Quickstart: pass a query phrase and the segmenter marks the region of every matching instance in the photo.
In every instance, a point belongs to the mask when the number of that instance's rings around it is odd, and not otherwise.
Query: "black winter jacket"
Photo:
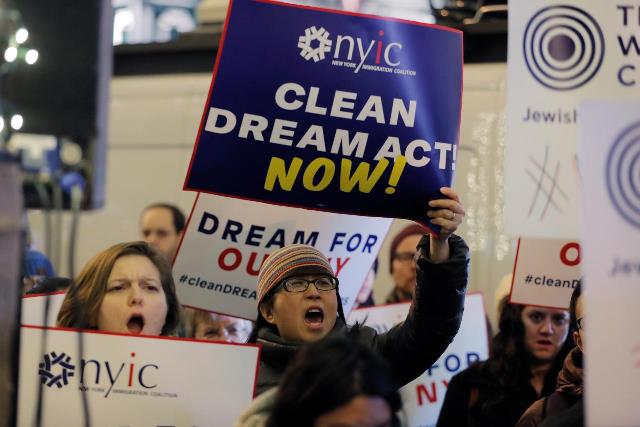
[[[399,387],[403,386],[419,376],[435,362],[447,348],[457,333],[462,319],[465,293],[468,279],[469,249],[463,239],[455,235],[449,236],[450,258],[443,263],[435,264],[428,259],[429,247],[429,236],[425,235],[418,244],[419,256],[417,263],[416,290],[409,313],[405,321],[385,333],[379,334],[372,328],[364,326],[360,328],[358,339],[378,352],[385,358],[390,366]],[[278,384],[282,375],[298,349],[299,344],[288,343],[269,328],[263,327],[258,332],[257,341],[262,347],[256,390],[257,395]],[[339,317],[330,334],[345,334],[350,327]]]

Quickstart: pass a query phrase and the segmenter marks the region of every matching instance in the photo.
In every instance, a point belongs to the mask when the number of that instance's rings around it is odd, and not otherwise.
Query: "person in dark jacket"
[[[434,224],[441,226],[441,232],[434,237],[424,235],[418,246],[417,277],[418,283],[410,311],[405,321],[382,335],[370,327],[362,327],[358,341],[376,350],[390,365],[394,380],[399,387],[415,379],[437,360],[454,338],[460,325],[468,276],[469,249],[461,238],[452,234],[461,223],[465,211],[453,189],[443,188],[441,193],[450,198],[430,201],[428,214]],[[278,384],[283,373],[302,343],[317,341],[330,334],[343,334],[349,331],[342,308],[337,279],[326,257],[315,248],[305,245],[288,245],[272,253],[262,266],[258,278],[258,303],[259,313],[254,333],[249,341],[262,344],[256,391],[259,394]]]
[[[402,426],[399,414],[402,408],[401,396],[394,383],[388,366],[381,356],[359,340],[360,326],[354,326],[346,334],[336,335],[302,346],[286,370],[279,386],[271,389],[254,400],[235,423],[235,427],[323,427],[327,426],[398,427]]]
[[[275,399],[274,408],[267,423],[267,427],[328,427],[333,426],[400,427],[400,421],[396,415],[402,406],[401,397],[394,385],[388,367],[383,359],[375,351],[357,341],[357,328],[352,328],[352,337],[336,337],[309,344],[307,348],[302,349],[286,372]]]
[[[546,396],[553,392],[556,378],[565,357],[572,347],[569,341],[570,322],[568,310],[543,308],[510,304],[507,296],[501,300],[500,308],[499,331],[492,341],[493,354],[487,361],[476,363],[453,377],[449,383],[437,425],[439,427],[474,427],[478,426],[497,427],[513,427],[530,405],[542,396]]]
[[[553,425],[556,418],[563,423],[554,425],[573,426],[582,426],[584,422],[584,417],[582,405],[584,387],[583,374],[584,328],[584,315],[583,302],[581,296],[581,285],[579,284],[573,291],[570,304],[570,309],[572,324],[577,325],[577,330],[572,333],[576,346],[566,357],[562,369],[558,375],[556,389],[550,396],[540,399],[530,406],[518,422],[517,427],[536,427],[548,420],[547,424]]]

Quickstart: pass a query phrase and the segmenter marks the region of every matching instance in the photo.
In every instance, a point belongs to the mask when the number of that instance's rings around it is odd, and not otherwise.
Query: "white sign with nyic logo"
[[[640,334],[637,329],[640,324],[640,311],[637,306],[640,301],[640,102],[594,102],[585,105],[578,111],[583,119],[579,134],[579,160],[584,194],[589,194],[584,199],[581,215],[583,257],[585,320],[587,362],[585,374],[587,422],[589,426],[640,426]],[[636,13],[635,24],[637,29],[638,22]]]
[[[579,243],[575,241],[548,239],[520,238],[518,242],[510,299],[511,303],[540,306],[554,308],[568,309],[573,290],[581,282],[581,272],[580,268],[581,256]]]
[[[327,257],[339,281],[339,290],[345,313],[349,313],[356,297],[377,255],[391,223],[392,219],[354,216],[278,206],[200,193],[195,202],[173,269],[178,296],[182,304],[195,308],[253,320],[257,317],[257,278],[261,265],[270,253],[286,245],[297,243],[307,244],[317,248]]]
[[[579,235],[578,214],[580,203],[578,168],[576,157],[577,125],[582,119],[578,111],[578,104],[585,100],[602,98],[637,99],[640,95],[640,0],[620,2],[594,0],[588,1],[569,0],[558,4],[543,0],[514,0],[509,3],[508,99],[507,142],[505,167],[507,228],[511,235],[558,239],[576,239]]]
[[[158,337],[138,337],[96,332],[79,333],[70,330],[48,329],[32,326],[22,326],[21,333],[18,409],[18,426],[71,426],[84,425],[109,426],[230,426],[252,400],[259,353],[258,346],[219,343]],[[41,408],[40,425],[37,421],[39,403]]]
[[[481,293],[471,293],[466,295],[462,324],[454,340],[440,358],[424,374],[405,386],[400,390],[403,402],[403,412],[407,415],[407,427],[435,426],[445,397],[449,380],[457,373],[465,369],[471,364],[488,358],[488,345],[487,322]],[[358,322],[372,327],[380,333],[384,333],[405,319],[411,303],[401,303],[353,310],[349,318],[349,325]]]

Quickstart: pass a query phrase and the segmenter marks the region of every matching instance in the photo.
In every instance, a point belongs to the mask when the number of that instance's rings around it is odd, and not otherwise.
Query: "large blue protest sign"
[[[462,35],[456,31],[414,22],[353,14],[268,1],[234,0],[231,5],[215,68],[211,90],[202,120],[184,189],[287,205],[351,214],[411,219],[426,223],[427,200],[441,197],[439,187],[451,185],[455,166],[461,106]]]

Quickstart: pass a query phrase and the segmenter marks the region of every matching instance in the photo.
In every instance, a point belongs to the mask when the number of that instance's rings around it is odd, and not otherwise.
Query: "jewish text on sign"
[[[640,0],[620,2],[610,1],[564,1],[560,3],[541,0],[517,0],[509,2],[508,117],[506,160],[506,211],[508,232],[515,236],[561,239],[577,239],[579,235],[578,215],[580,203],[580,190],[576,149],[578,124],[583,120],[578,111],[580,101],[592,99],[637,99],[640,95],[640,40],[638,33]]]

